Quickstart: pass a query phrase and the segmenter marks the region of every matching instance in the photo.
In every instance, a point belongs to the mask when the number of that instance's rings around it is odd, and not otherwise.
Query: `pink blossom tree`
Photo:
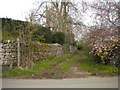
[[[96,18],[95,16],[96,20],[96,24],[97,28],[91,28],[91,32],[90,32],[87,40],[89,44],[92,48],[92,51],[89,53],[93,53],[96,56],[100,58],[99,62],[106,64],[110,64],[115,65],[119,64],[120,60],[119,62],[118,55],[118,49],[120,49],[120,44],[118,40],[119,38],[118,34],[120,29],[119,21],[120,17],[120,2],[114,2],[116,1],[112,2],[106,1],[105,0],[102,2],[98,1],[94,2],[91,6],[95,12]]]

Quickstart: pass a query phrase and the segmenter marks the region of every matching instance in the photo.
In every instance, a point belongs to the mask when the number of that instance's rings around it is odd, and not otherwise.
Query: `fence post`
[[[72,53],[72,49],[71,45],[69,46],[70,52],[71,53]]]
[[[18,57],[18,61],[17,66],[20,67],[20,41],[18,37],[17,42],[17,50],[18,54],[17,55]]]

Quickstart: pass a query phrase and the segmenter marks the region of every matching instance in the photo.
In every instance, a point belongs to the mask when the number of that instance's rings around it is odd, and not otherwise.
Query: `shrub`
[[[64,55],[65,54],[66,54],[70,53],[70,49],[68,44],[64,44],[62,47]]]
[[[33,39],[35,41],[39,41],[45,43],[52,43],[52,31],[48,28],[44,27],[40,27],[39,25],[38,31],[37,29],[33,34],[32,40]]]
[[[91,53],[95,54],[93,55],[98,57],[98,62],[99,62],[103,63],[107,65],[107,64],[112,65],[117,65],[119,63],[118,58],[118,52],[119,54],[118,50],[119,46],[118,39],[118,35],[116,34],[117,30],[109,31],[111,30],[105,30],[101,31],[94,31],[94,35],[93,33],[90,37],[92,37],[88,39],[89,44],[92,48],[92,49]]]
[[[53,34],[53,43],[58,43],[62,45],[65,43],[65,34],[62,32],[57,32]]]

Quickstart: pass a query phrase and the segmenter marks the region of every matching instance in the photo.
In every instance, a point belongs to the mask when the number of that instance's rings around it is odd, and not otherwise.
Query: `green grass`
[[[68,72],[70,71],[72,66],[73,66],[77,63],[80,63],[79,70],[81,71],[85,71],[89,72],[93,75],[102,76],[110,76],[117,75],[118,73],[118,68],[114,66],[108,66],[101,64],[99,64],[95,62],[91,61],[89,56],[86,52],[85,50],[81,50],[80,52],[73,57],[71,58],[60,66],[59,66],[62,71],[62,72],[66,73],[70,73]],[[38,62],[35,63],[32,69],[26,69],[28,70],[17,68],[13,69],[9,69],[4,67],[2,68],[3,70],[3,76],[9,76],[7,77],[14,76],[33,76],[40,75],[40,74],[42,71],[42,69],[50,68],[52,65],[59,61],[65,60],[66,59],[70,57],[71,55],[72,54],[68,54],[64,55],[60,57],[49,60]]]
[[[58,61],[60,61],[64,60],[70,56],[70,54],[67,54],[60,57],[56,58],[55,58],[51,60],[44,61],[38,62],[36,62],[32,69],[28,69],[28,70],[18,68],[12,69],[11,69],[4,67],[2,69],[3,72],[2,73],[3,76],[8,76],[6,77],[13,76],[23,76],[21,75],[25,76],[28,75],[26,76],[30,75],[28,76],[35,75],[39,75],[41,73],[42,69],[51,67],[52,65]]]
[[[85,51],[80,51],[81,56],[82,60],[81,58],[80,70],[81,68],[82,70],[90,72],[92,75],[103,76],[111,76],[118,75],[118,68],[114,66],[109,66],[101,64],[99,64],[90,60],[89,56],[87,55]]]
[[[70,71],[70,67],[74,65],[76,62],[77,64],[78,59],[79,61],[80,55],[77,55],[75,56],[68,61],[62,64],[60,67],[63,72],[69,72]]]
[[[33,68],[33,70],[35,74],[36,75],[40,74],[41,70],[44,68],[49,68],[50,67],[55,63],[59,61],[61,61],[66,59],[71,55],[69,54],[65,55],[64,55],[60,57],[56,58],[55,58],[51,60],[46,61],[38,62],[36,64]]]
[[[5,67],[1,68],[3,69],[2,72],[2,76],[15,76],[28,75],[32,74],[32,70],[24,70],[19,68],[11,69]]]

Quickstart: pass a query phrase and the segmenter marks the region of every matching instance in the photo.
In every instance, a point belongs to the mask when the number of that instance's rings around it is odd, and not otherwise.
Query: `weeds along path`
[[[66,76],[64,71],[62,67],[62,65],[63,65],[68,62],[73,58],[77,56],[76,54],[73,54],[69,56],[69,57],[62,60],[60,60],[56,62],[49,67],[48,68],[44,68],[41,72],[40,75],[38,75],[31,78],[38,79],[38,78],[41,79],[58,79],[65,78],[65,76]],[[66,67],[68,67],[67,65]]]
[[[96,76],[110,76],[117,75],[119,70],[117,67],[113,66],[108,66],[101,64],[95,63],[97,62],[92,62],[89,56],[86,52],[85,50],[82,50],[77,53],[73,54],[67,54],[60,57],[49,60],[42,61],[40,62],[36,62],[33,67],[32,69],[27,69],[29,70],[18,68],[13,69],[5,68],[3,66],[2,70],[3,78],[7,78],[22,79],[54,79],[71,78],[81,78],[93,75]]]
[[[34,64],[33,68],[29,69],[23,69],[19,68],[11,69],[6,67],[2,68],[3,70],[2,69],[3,73],[3,77],[8,78],[17,78],[15,79],[19,78],[26,79],[32,78],[41,74],[43,70],[49,68],[53,66],[56,66],[57,63],[59,62],[59,63],[68,58],[72,55],[71,54],[68,54],[64,55],[60,57],[51,59],[52,60],[48,60],[37,62]]]
[[[84,71],[81,69],[81,65],[82,63],[81,62],[84,58],[85,57],[87,56],[80,53],[82,52],[80,50],[77,55],[69,60],[70,61],[66,62],[59,67],[63,70],[62,71],[66,73],[66,78],[85,78],[91,75],[92,74],[86,71]]]
[[[54,63],[49,67],[48,68],[44,68],[40,74],[40,75],[33,77],[35,79],[44,79],[42,78],[47,79],[56,79],[71,78],[85,78],[89,76],[96,75],[100,76],[104,76],[117,75],[115,74],[119,72],[118,71],[117,67],[109,66],[104,66],[106,65],[97,64],[96,62],[92,62],[91,63],[90,58],[88,54],[85,50],[82,50],[77,53],[73,54],[66,58],[59,60]]]
[[[91,74],[85,71],[83,71],[80,69],[81,59],[83,59],[80,53],[80,52],[73,54],[67,58],[63,60],[60,60],[54,63],[54,64],[47,68],[44,68],[40,74],[41,75],[38,75],[31,78],[38,79],[55,79],[70,78],[84,78],[90,75]]]
[[[83,54],[82,51],[79,51],[79,55],[77,56],[79,56],[76,62],[72,63],[74,64],[68,69],[70,69],[68,73],[67,74],[67,78],[85,78],[92,75],[91,74],[91,73],[82,69],[81,66],[83,63],[81,62],[85,59],[83,58],[89,57],[85,55],[87,54]]]

